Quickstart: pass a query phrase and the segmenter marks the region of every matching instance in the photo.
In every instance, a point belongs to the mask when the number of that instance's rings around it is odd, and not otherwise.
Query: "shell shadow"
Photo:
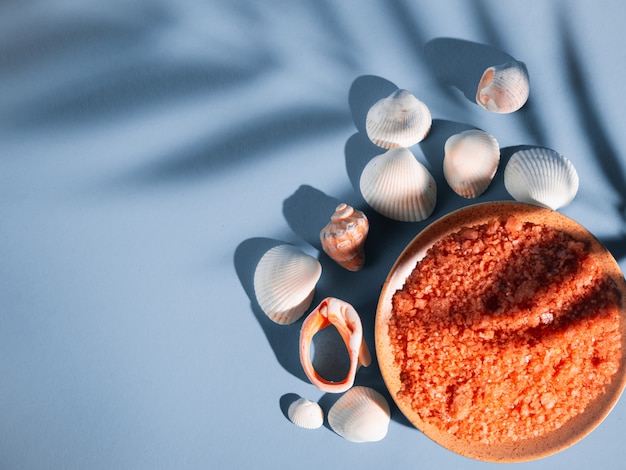
[[[314,248],[321,252],[320,233],[321,229],[327,224],[336,207],[341,201],[336,198],[327,195],[313,187],[308,185],[301,185],[296,191],[283,202],[283,215],[292,231]]]
[[[363,200],[360,188],[360,177],[365,167],[370,160],[376,156],[385,152],[385,150],[373,144],[364,132],[357,132],[350,137],[347,141],[344,149],[346,169],[349,179],[354,190]]]
[[[288,413],[289,406],[296,401],[302,397],[298,394],[292,393],[288,393],[281,396],[279,400],[279,405],[282,413],[286,419],[290,421]]]
[[[444,83],[458,89],[471,102],[475,104],[476,93],[478,84],[483,73],[490,66],[501,64],[515,60],[512,56],[495,47],[461,39],[451,38],[436,38],[424,44],[424,53],[426,61],[435,75]]]
[[[372,105],[381,99],[386,97],[398,89],[395,84],[381,77],[373,75],[364,75],[356,78],[350,87],[348,101],[354,123],[356,127],[360,132],[365,133],[365,125],[367,113]]]
[[[297,321],[290,325],[280,325],[269,319],[259,306],[254,290],[254,272],[259,261],[265,252],[275,246],[285,243],[279,240],[259,237],[248,239],[240,243],[235,251],[234,260],[235,269],[241,284],[251,303],[251,308],[254,315],[262,329],[277,359],[283,368],[293,375],[308,383],[308,380],[302,369],[299,358],[299,340],[301,321]]]

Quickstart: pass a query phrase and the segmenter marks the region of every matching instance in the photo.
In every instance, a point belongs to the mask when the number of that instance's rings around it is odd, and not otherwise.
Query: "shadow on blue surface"
[[[453,38],[437,38],[425,43],[424,50],[426,60],[437,77],[445,84],[456,88],[461,91],[468,101],[475,104],[476,100],[477,87],[484,71],[490,66],[507,63],[516,59],[495,47],[470,41]]]
[[[301,321],[288,325],[282,325],[275,323],[267,317],[260,307],[257,301],[254,288],[254,273],[259,260],[267,250],[284,242],[273,239],[259,237],[246,240],[239,244],[235,252],[234,259],[235,269],[243,288],[251,303],[252,312],[262,329],[278,361],[285,370],[304,381],[308,381],[301,367],[298,353],[299,349],[299,338]]]
[[[572,89],[571,95],[575,97],[574,103],[576,107],[581,129],[585,129],[585,133],[595,157],[606,180],[618,197],[614,207],[621,217],[622,227],[621,235],[599,238],[617,260],[624,260],[626,256],[626,170],[620,163],[618,150],[606,130],[602,125],[602,114],[595,103],[591,89],[585,78],[583,62],[574,43],[574,34],[562,14],[560,28],[562,39],[563,53],[567,70],[564,76],[569,79],[569,84]]]

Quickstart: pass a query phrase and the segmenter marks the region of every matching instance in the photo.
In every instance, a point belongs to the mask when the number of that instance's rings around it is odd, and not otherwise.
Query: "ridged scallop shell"
[[[579,184],[579,178],[576,170],[571,162],[564,156],[552,150],[543,148],[534,148],[519,151],[513,154],[505,167],[504,176],[505,187],[509,193],[515,200],[533,204],[556,210],[569,204],[576,195]]]
[[[322,409],[318,403],[309,400],[303,397],[301,397],[290,404],[288,408],[288,416],[291,422],[299,427],[307,429],[316,429],[322,426],[324,418],[324,414]]]
[[[310,306],[314,295],[315,287],[321,275],[321,265],[318,260],[292,245],[282,244],[269,249],[261,258],[254,273],[254,284],[255,294],[260,307],[270,319],[279,324],[291,324],[300,318]]]
[[[446,180],[451,188],[459,195],[466,198],[475,198],[485,191],[493,179],[498,167],[500,158],[500,150],[498,142],[492,135],[480,130],[472,129],[450,136],[444,146],[443,174]]]
[[[431,215],[435,208],[437,197],[436,183],[432,175],[426,167],[418,161],[409,149],[402,147],[397,147],[377,156],[368,162],[363,171],[360,178],[360,190],[367,203],[380,214],[395,220],[411,222],[424,220]]]
[[[364,246],[369,230],[369,223],[367,218],[363,212],[355,209],[346,203],[341,203],[336,208],[328,224],[321,230],[320,235],[321,245],[325,253],[341,266],[350,271],[358,271],[363,267],[365,257]]]
[[[427,136],[432,124],[432,118],[428,107],[409,91],[401,89],[378,101],[369,109],[366,119],[366,133],[373,143],[380,147],[388,149],[396,147],[409,147],[421,141]]]
[[[387,434],[390,421],[390,408],[385,398],[375,390],[364,386],[355,386],[343,395],[330,409],[328,413],[328,421],[331,428],[339,435],[352,442],[374,442],[382,440]]]
[[[487,68],[483,74],[479,83],[476,98],[476,102],[485,109],[497,113],[510,113],[518,110],[525,104],[528,98],[530,90],[529,78],[527,68],[523,62],[514,61],[507,63]]]
[[[321,302],[307,317],[302,324],[300,336],[300,361],[305,373],[313,385],[326,392],[339,393],[346,391],[353,385],[356,373],[361,366],[368,366],[371,362],[371,357],[366,343],[363,337],[363,329],[360,317],[351,304],[337,298],[329,297]],[[311,357],[311,346],[313,338],[319,331],[331,325],[335,327],[340,335],[347,349],[350,363],[346,377],[340,381],[329,381],[318,374],[313,365]]]

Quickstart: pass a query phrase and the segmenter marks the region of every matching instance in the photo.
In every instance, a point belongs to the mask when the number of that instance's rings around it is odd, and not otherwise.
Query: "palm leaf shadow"
[[[626,258],[626,173],[623,164],[620,160],[618,151],[602,124],[602,115],[598,109],[589,85],[585,78],[583,63],[574,41],[574,36],[570,26],[567,22],[564,15],[560,15],[561,21],[560,28],[562,39],[566,70],[564,75],[568,78],[571,94],[575,98],[574,103],[578,110],[577,116],[580,122],[580,127],[585,130],[584,134],[589,141],[589,147],[593,150],[595,159],[607,181],[618,196],[616,208],[622,219],[622,233],[620,237],[612,237],[601,240],[618,260]]]

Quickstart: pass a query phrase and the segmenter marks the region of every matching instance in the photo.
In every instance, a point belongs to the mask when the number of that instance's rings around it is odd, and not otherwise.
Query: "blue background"
[[[626,133],[624,25],[626,10],[620,0],[539,1],[245,1],[4,1],[0,5],[0,469],[312,468],[488,468],[496,465],[463,458],[438,446],[412,428],[394,407],[388,436],[379,443],[351,444],[325,427],[313,431],[296,428],[285,417],[286,406],[298,395],[317,400],[327,409],[337,397],[323,394],[305,380],[296,348],[301,321],[289,327],[272,324],[259,309],[252,291],[252,269],[264,250],[279,242],[293,243],[321,260],[323,272],[313,305],[329,294],[350,301],[362,316],[367,344],[374,350],[373,321],[379,290],[396,256],[423,227],[452,210],[475,202],[509,199],[502,182],[502,166],[514,150],[525,145],[549,147],[567,156],[579,171],[580,189],[574,202],[561,210],[596,234],[626,270]],[[434,216],[420,223],[397,223],[377,215],[362,201],[357,177],[368,159],[380,152],[363,136],[364,115],[371,102],[398,87],[408,89],[429,106],[434,120],[430,136],[411,150],[431,169],[439,185],[439,201]],[[466,201],[450,191],[442,177],[443,144],[449,135],[471,127],[479,127],[496,136],[502,149],[502,165],[490,189],[476,201]],[[338,201],[346,201],[366,211],[371,223],[366,267],[358,273],[345,272],[319,253],[318,231]],[[618,468],[626,463],[626,403],[622,399],[603,423],[580,443],[554,456],[515,468]],[[491,61],[511,57],[526,62],[531,78],[531,97],[523,109],[511,115],[495,115],[478,107],[471,99],[480,68]],[[376,362],[359,373],[357,382],[386,393]]]

